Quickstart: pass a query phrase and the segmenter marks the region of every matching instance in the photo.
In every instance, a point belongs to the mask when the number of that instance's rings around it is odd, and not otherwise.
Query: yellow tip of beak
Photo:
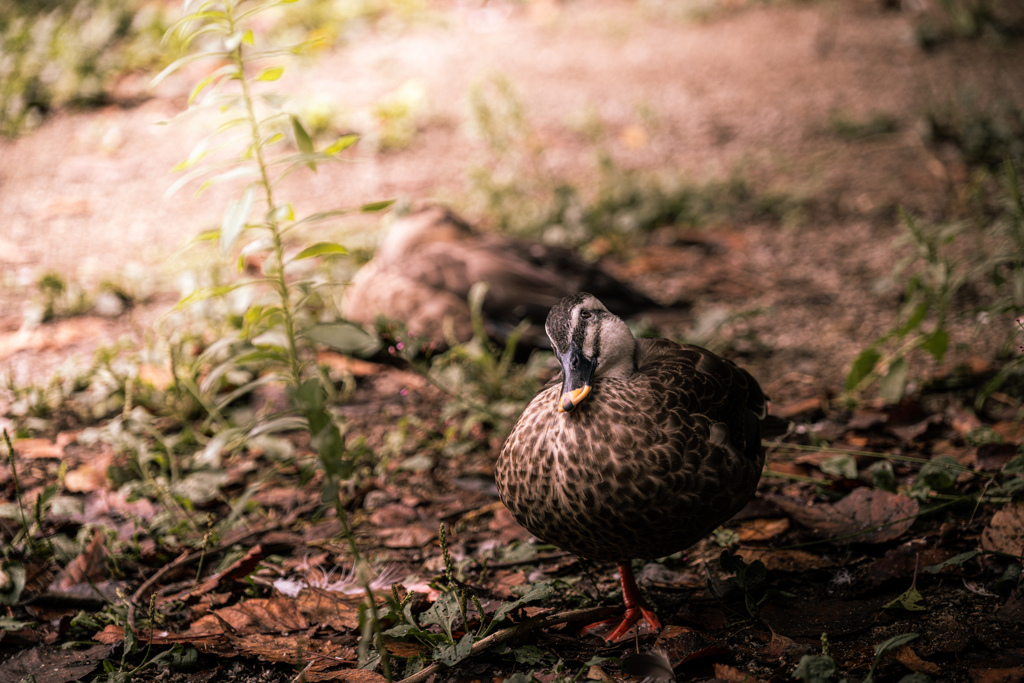
[[[591,390],[591,385],[586,385],[583,387],[561,395],[558,406],[558,412],[570,412],[581,402],[587,397]]]

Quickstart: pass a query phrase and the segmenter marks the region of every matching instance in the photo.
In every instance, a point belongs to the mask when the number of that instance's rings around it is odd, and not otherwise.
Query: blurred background
[[[270,87],[285,110],[300,114],[317,142],[352,133],[360,139],[342,163],[286,178],[281,186],[301,214],[394,197],[400,207],[435,202],[450,206],[481,229],[574,248],[663,304],[687,304],[689,312],[671,333],[728,350],[774,381],[795,370],[829,386],[839,384],[860,349],[892,327],[907,296],[904,260],[920,251],[899,212],[952,232],[969,232],[955,253],[977,252],[982,261],[1010,244],[1008,235],[978,227],[1001,212],[1004,163],[1024,159],[1024,9],[1011,0],[879,0],[764,2],[753,0],[518,1],[305,0],[262,14],[254,24],[258,43],[274,46],[305,42],[307,48]],[[61,307],[84,309],[115,319],[128,307],[136,317],[187,294],[197,256],[182,247],[203,231],[219,225],[236,188],[220,185],[195,197],[193,185],[168,196],[178,165],[216,125],[206,111],[178,121],[194,86],[219,65],[198,60],[151,87],[152,76],[184,53],[180,40],[163,36],[181,12],[181,3],[146,0],[10,1],[0,14],[0,303],[4,361],[24,370],[44,360],[23,332]],[[351,256],[331,273],[342,284],[374,253],[382,220],[374,214],[317,228],[347,246]],[[1013,322],[979,336],[972,307],[957,362],[968,362],[979,337],[1004,347]],[[58,347],[60,358],[123,331],[100,322]],[[960,296],[991,297],[986,280]]]

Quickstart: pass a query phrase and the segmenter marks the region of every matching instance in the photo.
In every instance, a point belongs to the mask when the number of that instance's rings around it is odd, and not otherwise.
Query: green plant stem
[[[15,459],[15,452],[10,437],[6,428],[3,431],[4,440],[8,450],[8,454],[18,507],[21,516],[22,528],[26,534],[26,543],[27,541],[30,526],[25,515],[24,505],[22,501],[20,483],[18,477]],[[8,556],[6,550],[10,546],[4,545],[4,556]]]
[[[390,654],[385,645],[383,632],[376,606],[376,602],[368,579],[362,585],[366,598],[368,615],[371,620],[374,631],[374,645],[380,656],[383,675],[387,683],[391,683],[393,679],[390,661]],[[342,532],[348,543],[353,562],[353,567],[358,581],[359,573],[355,569],[359,562],[365,562],[360,552],[350,525],[347,513],[344,509],[339,500],[336,500],[334,507],[342,528]]]
[[[260,182],[267,207],[267,225],[272,235],[276,265],[274,271],[273,284],[280,298],[288,353],[288,360],[293,386],[298,387],[301,383],[301,364],[296,343],[294,316],[284,269],[284,246],[273,194],[273,188],[264,154],[264,149],[259,120],[256,114],[250,84],[245,72],[246,62],[242,52],[243,41],[238,44],[231,52],[234,63],[238,71],[241,90],[251,131],[253,155],[260,174]],[[230,28],[229,36],[235,34],[238,30],[231,3],[227,3],[225,12]]]

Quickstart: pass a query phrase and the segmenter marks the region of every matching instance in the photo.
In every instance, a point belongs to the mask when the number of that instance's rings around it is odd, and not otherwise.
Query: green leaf
[[[719,557],[721,569],[725,572],[731,574],[741,574],[745,570],[747,565],[739,556],[734,554],[728,550],[723,550]]]
[[[546,650],[534,645],[523,645],[513,650],[512,654],[518,664],[524,664],[530,666],[539,664],[549,658],[553,659],[553,655]],[[507,676],[504,683],[508,683]]]
[[[925,611],[925,607],[922,603],[923,597],[913,584],[910,588],[888,604],[884,605],[882,609],[901,609],[907,611]]]
[[[0,565],[0,605],[14,605],[18,603],[25,586],[26,576],[26,570],[20,563],[12,561]]]
[[[238,72],[237,67],[233,64],[228,64],[216,70],[199,81],[188,98],[188,105],[192,105],[202,91],[222,78],[227,75],[237,76]]]
[[[203,53],[198,53],[187,55],[173,62],[165,68],[155,77],[150,82],[150,88],[155,87],[167,77],[182,67],[193,62],[206,58],[223,57],[223,53],[213,52],[207,52]]]
[[[269,67],[260,72],[256,77],[256,80],[271,82],[280,79],[283,74],[285,69],[283,66],[278,65]]]
[[[942,360],[949,346],[949,334],[945,329],[939,328],[924,338],[920,344],[920,347],[929,353],[938,361]]]
[[[334,143],[327,147],[324,151],[325,155],[333,156],[351,147],[359,140],[359,136],[355,134],[348,134],[338,138]]]
[[[203,471],[197,471],[189,474],[177,482],[171,485],[170,490],[177,497],[183,498],[196,505],[200,505],[210,502],[220,494],[220,489],[228,480],[228,476],[225,472]]]
[[[209,140],[206,137],[196,144],[186,159],[175,165],[172,169],[174,173],[191,167],[195,165],[205,157],[211,153],[208,148]]]
[[[472,633],[467,633],[455,644],[446,643],[434,649],[434,658],[448,666],[453,666],[464,659],[469,656],[474,642],[474,637]]]
[[[937,574],[947,567],[953,566],[960,567],[968,561],[981,553],[981,551],[975,550],[961,553],[940,563],[923,567],[921,571],[932,574]]]
[[[249,437],[256,437],[265,434],[293,432],[306,429],[308,425],[308,421],[304,417],[294,416],[286,416],[270,420],[261,420],[258,426],[254,427],[249,433]],[[294,452],[294,445],[286,439],[275,439],[279,449],[288,452]],[[268,450],[265,446],[261,446],[265,451]],[[267,439],[273,438],[271,437],[264,437]]]
[[[950,456],[943,455],[935,458],[924,464],[910,488],[912,492],[921,492],[934,491],[938,493],[944,493],[951,492],[955,487],[957,479],[966,468]]]
[[[295,115],[291,115],[290,118],[296,140],[296,145],[299,150],[304,153],[312,153],[314,150],[313,140],[303,125],[301,119]]]
[[[182,299],[175,305],[174,310],[180,310],[194,303],[208,299],[225,295],[241,287],[253,284],[252,282],[241,282],[229,285],[207,288],[198,288]]]
[[[873,370],[880,359],[881,355],[875,348],[869,347],[861,352],[853,362],[847,377],[845,386],[847,391],[851,391],[857,388],[860,384]]]
[[[304,154],[312,154],[314,151],[314,146],[312,138],[303,126],[301,120],[296,116],[292,114],[291,119],[292,126],[297,148]],[[312,171],[316,172],[316,162],[312,160],[308,160],[305,165]]]
[[[900,357],[890,363],[887,374],[881,379],[879,390],[882,398],[887,404],[896,404],[902,399],[905,391],[909,370],[909,364],[905,357]]]
[[[921,634],[915,633],[905,633],[893,637],[882,643],[875,646],[874,649],[876,654],[868,674],[863,683],[873,683],[873,674],[884,653],[888,651],[899,647],[917,638]]]
[[[1024,473],[1024,455],[1018,455],[1006,463],[1001,469],[1001,474],[1009,476],[1016,474]]]
[[[503,683],[535,683],[536,679],[531,672],[528,673],[516,672],[505,677]]]
[[[898,683],[933,683],[933,679],[926,674],[918,672],[914,672],[899,679]]]
[[[456,623],[462,620],[458,596],[453,592],[443,592],[435,601],[432,606],[422,613],[419,621],[424,625],[439,625],[450,637]],[[454,645],[454,640],[450,641]]]
[[[254,196],[254,188],[249,186],[238,201],[229,203],[221,226],[220,243],[222,254],[227,257],[245,226],[252,208]]]
[[[295,216],[294,207],[291,202],[286,202],[278,205],[268,217],[268,220],[277,223],[294,221]]]
[[[917,328],[923,321],[927,315],[930,307],[929,302],[922,302],[917,304],[904,325],[898,330],[897,335],[901,338],[911,331]]]
[[[344,255],[348,253],[347,249],[340,244],[327,242],[320,242],[303,249],[300,253],[295,256],[293,260],[301,260],[327,254],[333,254]]]
[[[826,655],[804,655],[801,659],[796,669],[792,674],[792,678],[798,679],[804,683],[828,683],[831,679],[836,670],[836,666],[832,658]]]
[[[187,101],[188,105],[191,105],[195,100],[202,90],[209,86],[214,80],[216,78],[216,74],[211,74],[200,80],[194,88]]]
[[[874,463],[868,468],[868,472],[872,475],[872,485],[876,488],[891,492],[896,492],[897,484],[892,464],[887,460],[881,460]]]
[[[393,205],[396,201],[395,199],[386,200],[365,204],[359,208],[360,212],[368,213],[381,211],[388,208]]]
[[[196,192],[197,196],[210,187],[217,183],[247,178],[256,178],[258,174],[257,170],[251,166],[241,166],[217,175],[203,182]],[[178,182],[167,192],[169,193],[178,188]]]
[[[38,622],[26,622],[20,621],[12,617],[4,616],[0,618],[0,631],[17,631],[36,624]]]
[[[377,337],[366,332],[362,327],[346,321],[331,323],[319,324],[311,327],[304,332],[305,336],[314,342],[325,346],[341,353],[365,357],[376,353],[382,346],[381,340]]]
[[[498,622],[504,619],[509,613],[530,602],[545,599],[551,595],[554,591],[550,584],[545,582],[539,582],[532,585],[528,591],[515,601],[501,603],[493,615],[493,621]]]
[[[856,460],[849,454],[839,454],[830,457],[821,462],[819,468],[823,473],[847,479],[857,479],[857,467]]]

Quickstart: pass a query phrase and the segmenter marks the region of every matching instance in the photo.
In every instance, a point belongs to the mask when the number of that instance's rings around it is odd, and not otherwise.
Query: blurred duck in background
[[[386,320],[402,322],[409,334],[439,350],[472,337],[472,318],[468,298],[475,283],[488,283],[482,306],[483,325],[488,336],[501,344],[523,319],[531,322],[520,341],[520,348],[551,348],[542,324],[549,310],[561,299],[580,290],[594,293],[613,313],[629,318],[664,307],[567,248],[520,240],[508,236],[481,233],[448,209],[435,206],[407,214],[390,226],[374,257],[358,271],[345,295],[344,316],[350,320],[370,327]]]

